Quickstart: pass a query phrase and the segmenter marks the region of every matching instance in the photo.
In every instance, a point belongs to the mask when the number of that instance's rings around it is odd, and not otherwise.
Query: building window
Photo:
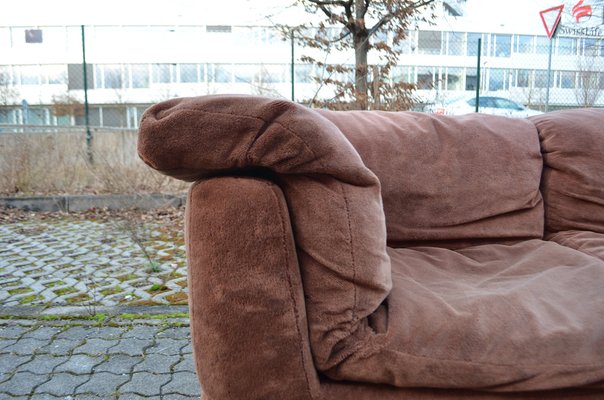
[[[517,35],[516,38],[515,48],[515,52],[525,54],[533,53],[534,51],[533,47],[534,43],[534,39],[533,36],[525,35]]]
[[[536,39],[536,53],[539,54],[547,54],[549,53],[550,41],[547,37],[543,36],[537,36]]]
[[[149,72],[149,66],[146,64],[134,64],[130,66],[131,79],[130,80],[132,88],[148,88],[150,79]]]
[[[477,73],[475,68],[470,68],[466,69],[465,85],[465,89],[468,90],[476,90],[478,81],[477,77]]]
[[[115,127],[127,127],[127,119],[128,113],[127,107],[102,107],[102,126]]]
[[[19,81],[21,85],[38,85],[42,82],[40,82],[41,73],[39,65],[28,65],[26,66],[22,66],[18,67],[17,72],[19,77]]]
[[[254,76],[258,69],[258,65],[254,64],[238,64],[233,66],[234,79],[236,83],[242,83],[253,84],[254,80]]]
[[[392,69],[391,77],[392,81],[396,83],[399,82],[409,83],[411,82],[411,78],[410,73],[413,69],[407,66],[397,66]]]
[[[482,56],[486,55],[486,49],[487,44],[485,39],[481,33],[467,33],[466,54],[469,56],[478,56],[478,39],[482,39],[481,50]]]
[[[182,83],[196,83],[202,81],[199,77],[199,66],[196,64],[179,64],[179,81]]]
[[[48,84],[67,84],[67,73],[65,65],[48,65],[44,67],[44,71],[45,69]]]
[[[435,86],[434,67],[417,67],[417,89],[429,90],[434,88]]]
[[[103,65],[102,84],[101,88],[112,89],[120,89],[125,87],[124,82],[121,65],[116,64],[114,65]]]
[[[210,25],[206,26],[206,32],[211,33],[231,33],[232,31],[232,27],[228,25]]]
[[[174,74],[174,69],[172,64],[153,64],[152,73],[153,83],[171,83],[176,81]]]
[[[442,42],[442,31],[418,31],[418,53],[421,54],[437,55],[441,54]]]
[[[573,56],[577,55],[577,39],[569,37],[561,37],[557,39],[558,43],[557,53],[560,55]]]
[[[295,65],[295,83],[311,83],[315,80],[313,79],[315,75],[313,65],[307,64],[303,64],[299,65]]]
[[[580,54],[585,56],[596,57],[601,55],[600,48],[600,43],[597,39],[593,38],[581,38],[580,41]]]
[[[503,90],[506,86],[505,82],[505,78],[506,70],[504,69],[489,69],[489,84],[488,88],[492,91]]]
[[[511,35],[496,34],[491,37],[494,41],[493,47],[494,51],[494,56],[499,57],[510,57],[511,53],[511,42],[512,38]]]
[[[233,83],[232,70],[232,66],[228,64],[209,64],[208,67],[208,82],[217,83]]]
[[[463,72],[462,68],[448,68],[445,76],[446,80],[446,90],[463,90],[462,84],[463,82]]]
[[[531,71],[525,69],[521,69],[516,71],[516,78],[515,82],[516,82],[515,86],[521,88],[528,88],[530,85],[530,75]]]
[[[544,70],[536,70],[535,73],[534,83],[534,87],[539,88],[547,88],[548,80],[548,72]]]
[[[575,87],[575,79],[576,73],[573,71],[559,71],[557,75],[558,75],[558,87],[566,89],[573,88]]]
[[[463,55],[463,47],[464,33],[458,32],[448,32],[447,51],[447,55],[455,55],[453,56]]]

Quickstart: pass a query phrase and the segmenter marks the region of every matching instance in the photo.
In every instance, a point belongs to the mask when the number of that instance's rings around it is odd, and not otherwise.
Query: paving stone
[[[133,371],[136,372],[148,372],[158,374],[166,373],[170,373],[172,366],[179,362],[180,357],[176,355],[168,356],[170,355],[156,354],[147,354],[144,358],[139,364],[135,365]]]
[[[19,326],[0,326],[0,338],[8,339],[12,339],[21,337],[24,333],[31,329],[32,328],[28,327],[17,325]]]
[[[31,338],[41,340],[47,340],[54,337],[56,335],[62,330],[57,327],[42,326],[24,333],[20,338]]]
[[[122,338],[153,339],[160,331],[160,328],[156,326],[136,325],[122,335]]]
[[[92,356],[81,354],[77,355],[73,355],[66,361],[58,366],[54,371],[55,373],[60,372],[67,372],[79,375],[84,374],[91,374],[94,367],[104,361],[104,356]]]
[[[36,388],[34,394],[43,394],[45,393],[57,396],[65,396],[72,395],[77,387],[90,379],[90,376],[84,375],[74,375],[67,373],[57,373],[52,375],[49,381],[44,383]]]
[[[175,372],[188,371],[192,372],[195,371],[195,367],[194,360],[192,355],[184,355],[186,356],[181,356],[181,358],[179,362],[174,366],[173,371]]]
[[[190,340],[190,327],[174,327],[172,328],[168,328],[160,332],[156,337],[161,338],[167,337],[165,338],[185,339]]]
[[[179,394],[167,394],[167,395],[160,396],[162,400],[190,400],[192,399],[199,400],[200,396],[199,394],[192,396],[183,395]]]
[[[20,366],[19,369],[21,371],[25,371],[30,372],[36,374],[47,375],[51,373],[57,366],[67,361],[69,356],[54,356],[46,354],[41,355],[37,355],[28,362]]]
[[[68,355],[72,353],[74,349],[81,345],[82,341],[76,340],[72,340],[64,338],[57,338],[47,345],[43,347],[39,348],[38,353],[48,353],[54,355]]]
[[[145,349],[153,345],[153,339],[143,339],[129,338],[127,339],[121,339],[118,344],[110,350],[112,354],[124,354],[132,356],[142,355],[145,353]]]
[[[180,349],[184,347],[187,342],[183,340],[178,340],[170,338],[160,338],[156,339],[154,344],[146,350],[146,354],[155,354],[155,353],[167,355],[180,355]]]
[[[157,396],[160,392],[161,387],[170,380],[171,376],[168,374],[159,375],[143,372],[138,372],[131,375],[131,380],[119,388],[120,393],[132,393],[144,396]]]
[[[91,375],[89,380],[83,384],[77,387],[75,392],[78,400],[80,399],[80,394],[87,393],[102,396],[102,397],[113,396],[117,393],[119,387],[130,379],[129,374],[116,374],[105,372],[99,372]]]
[[[199,383],[195,373],[189,372],[175,372],[172,376],[172,378],[166,385],[162,387],[162,394],[168,394],[175,393],[190,396],[200,396],[201,391]]]
[[[81,354],[102,355],[108,353],[110,349],[118,344],[118,340],[109,340],[98,338],[90,338],[92,339],[87,339],[84,343],[74,349],[73,354]]]
[[[8,353],[12,350],[4,350],[16,344],[19,339],[20,338],[14,338],[10,339],[6,338],[0,338],[0,354],[4,353]]]
[[[0,393],[5,392],[15,396],[21,396],[30,394],[33,389],[38,385],[48,380],[47,375],[38,375],[27,372],[17,372],[7,381],[0,383]]]
[[[33,358],[29,355],[3,354],[5,355],[0,356],[0,382],[5,380],[16,370],[22,365],[26,363]]]
[[[9,352],[20,355],[27,355],[32,354],[39,349],[47,345],[53,339],[49,338],[45,340],[34,339],[32,338],[22,338],[17,341],[13,344],[3,348],[3,352]]]
[[[92,333],[90,327],[78,326],[73,326],[63,330],[54,337],[57,339],[84,340],[90,337]]]
[[[103,327],[95,328],[91,330],[89,338],[102,338],[106,340],[113,339],[119,339],[124,332],[124,329],[117,327],[109,327],[105,326]]]
[[[125,374],[130,373],[135,365],[139,363],[143,360],[143,356],[132,356],[117,354],[108,355],[108,359],[94,368],[94,373],[103,372],[109,372],[115,374]]]

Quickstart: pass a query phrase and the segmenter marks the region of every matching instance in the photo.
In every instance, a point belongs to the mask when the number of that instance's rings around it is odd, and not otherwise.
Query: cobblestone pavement
[[[75,400],[102,399],[199,399],[201,391],[194,370],[188,322],[188,318],[164,317],[148,318],[132,320],[115,317],[101,322],[88,319],[49,320],[21,318],[0,320],[0,399],[52,399]]]
[[[109,306],[119,304],[186,304],[187,297],[184,240],[182,230],[160,224],[144,223],[134,218],[99,221],[66,217],[39,221],[35,219],[0,225],[0,304],[7,306],[22,305],[98,305]]]

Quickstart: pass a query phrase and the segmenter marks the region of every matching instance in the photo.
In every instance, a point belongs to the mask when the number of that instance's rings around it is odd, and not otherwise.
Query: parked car
[[[541,114],[542,112],[527,108],[511,100],[502,97],[486,96],[480,96],[479,111],[481,113],[521,118]],[[475,112],[476,102],[476,98],[473,96],[471,97],[458,98],[438,104],[434,105],[428,110],[436,114],[447,115],[461,115]]]

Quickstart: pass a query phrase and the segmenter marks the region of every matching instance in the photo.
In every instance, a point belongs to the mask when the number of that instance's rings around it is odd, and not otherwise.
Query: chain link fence
[[[11,125],[92,126],[136,129],[143,111],[153,103],[173,97],[223,93],[244,93],[289,98],[302,103],[326,90],[313,78],[325,74],[320,68],[298,61],[307,50],[282,37],[274,27],[217,25],[213,26],[106,26],[0,27],[0,131]],[[416,84],[417,110],[434,110],[434,104],[445,104],[454,99],[475,96],[477,89],[481,96],[496,96],[542,111],[566,108],[604,106],[604,42],[597,36],[560,36],[550,41],[546,36],[471,32],[450,32],[435,30],[409,31],[407,38],[399,47],[401,54],[398,66],[392,70],[390,79]],[[329,62],[348,65],[354,63],[354,55],[339,55],[334,51]]]

